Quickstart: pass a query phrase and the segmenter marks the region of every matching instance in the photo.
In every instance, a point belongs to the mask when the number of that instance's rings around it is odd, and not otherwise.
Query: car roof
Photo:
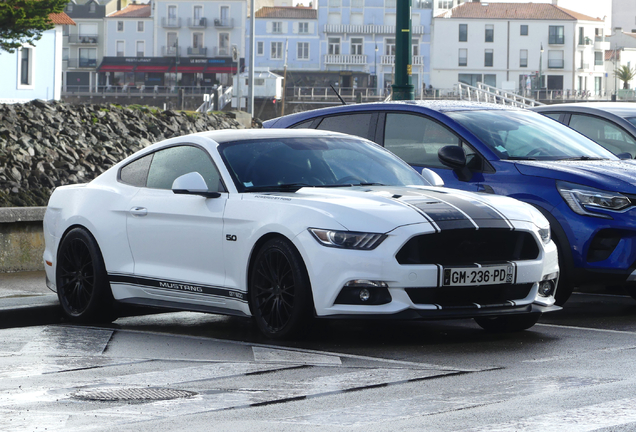
[[[559,111],[566,112],[583,112],[592,113],[607,112],[622,117],[636,117],[636,104],[628,102],[585,102],[583,103],[577,103],[557,104],[546,106],[534,107],[529,109],[539,112],[555,112]]]
[[[442,112],[469,111],[474,110],[521,110],[523,109],[505,105],[490,103],[456,100],[409,100],[405,101],[394,101],[378,102],[335,106],[307,111],[280,117],[264,122],[265,127],[270,127],[276,123],[281,119],[285,118],[286,123],[291,124],[322,115],[326,115],[336,113],[369,111],[374,111],[389,110],[397,108],[401,110],[408,110],[411,106],[415,111],[428,110]]]
[[[360,138],[336,132],[310,129],[225,129],[198,133],[193,135],[201,136],[212,140],[219,144],[227,142],[265,138],[274,139],[278,138],[329,137],[343,137],[364,140]]]

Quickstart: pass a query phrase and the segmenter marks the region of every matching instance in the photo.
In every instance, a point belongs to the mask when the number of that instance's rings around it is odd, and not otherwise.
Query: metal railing
[[[390,34],[395,35],[395,25],[361,25],[339,24],[325,24],[323,28],[325,33],[354,34]],[[425,26],[412,26],[412,34],[421,35],[425,34]]]
[[[187,52],[188,56],[206,56],[207,54],[207,48],[203,47],[188,47]]]
[[[214,20],[214,26],[220,28],[233,28],[234,26],[234,19],[232,18],[224,18],[226,19],[221,18],[217,18],[215,19]]]
[[[97,59],[74,58],[70,58],[66,60],[66,68],[97,68]]]
[[[189,28],[197,29],[198,28],[206,28],[207,26],[207,18],[197,18],[199,19],[192,18],[188,18],[187,20],[187,24]]]
[[[184,90],[184,93],[190,95],[201,95],[211,93],[214,87],[208,86],[167,86],[136,84],[126,84],[122,85],[102,85],[98,86],[78,85],[66,85],[62,87],[62,96],[138,96],[142,97],[147,96],[173,96],[178,94],[179,90]]]
[[[99,39],[98,35],[93,35],[73,34],[69,34],[68,37],[68,43],[71,44],[96,44],[98,43]]]
[[[169,46],[162,46],[162,56],[170,56],[181,55],[181,47]]]
[[[477,83],[477,87],[462,83],[458,83],[458,90],[460,99],[469,101],[486,102],[525,108],[528,107],[543,105],[544,104],[536,101],[536,100],[525,97],[512,92],[505,91],[482,83]]]
[[[163,17],[161,23],[162,21],[162,27],[167,28],[180,28],[181,26],[181,18],[169,18]]]
[[[335,55],[325,54],[324,57],[324,64],[332,64],[355,65],[367,65],[367,55]]]

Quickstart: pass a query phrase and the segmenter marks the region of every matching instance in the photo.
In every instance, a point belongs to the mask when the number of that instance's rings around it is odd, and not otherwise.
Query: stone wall
[[[165,139],[190,133],[219,129],[243,128],[236,120],[224,115],[189,113],[168,110],[164,111],[141,106],[123,107],[111,104],[72,105],[59,102],[46,102],[37,100],[26,104],[0,105],[0,207],[45,206],[53,189],[61,185],[88,182],[122,159],[152,143]]]
[[[45,207],[28,207],[14,208],[2,207],[0,211],[0,273],[7,272],[43,270],[43,264],[42,257],[44,249],[44,240],[42,223]]]

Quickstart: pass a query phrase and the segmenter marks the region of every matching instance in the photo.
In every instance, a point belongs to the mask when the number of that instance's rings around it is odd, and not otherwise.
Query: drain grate
[[[151,401],[168,400],[180,398],[187,398],[195,395],[198,393],[182,390],[154,388],[119,388],[117,389],[85,390],[81,390],[74,393],[73,397],[77,399],[97,401]]]

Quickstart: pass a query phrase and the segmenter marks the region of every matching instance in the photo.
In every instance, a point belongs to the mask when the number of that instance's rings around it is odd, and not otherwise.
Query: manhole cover
[[[146,388],[121,388],[119,389],[83,390],[74,393],[73,396],[78,399],[100,401],[151,401],[166,400],[191,397],[197,394],[191,391],[168,389]]]

